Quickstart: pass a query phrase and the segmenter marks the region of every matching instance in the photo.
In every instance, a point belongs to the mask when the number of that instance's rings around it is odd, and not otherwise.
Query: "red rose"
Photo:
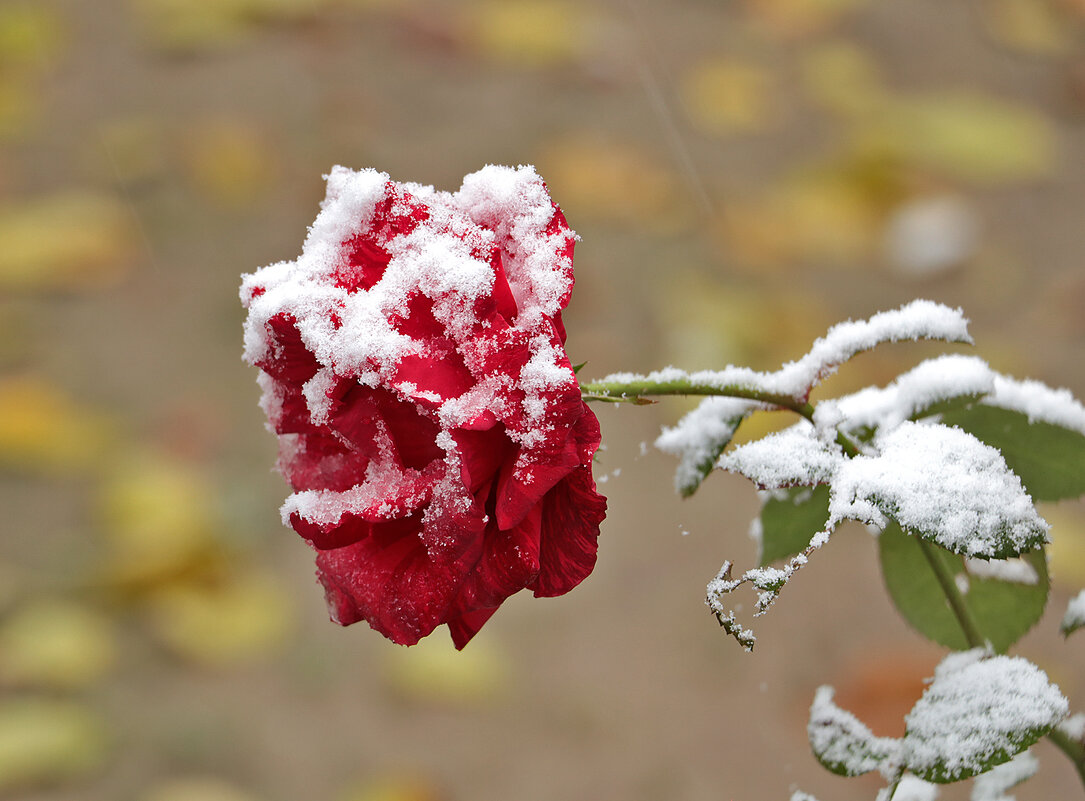
[[[527,587],[537,596],[561,596],[593,570],[606,500],[596,492],[590,465],[601,438],[597,419],[584,403],[567,355],[561,315],[573,287],[572,258],[575,237],[533,168],[487,167],[467,178],[456,194],[392,181],[383,173],[335,168],[328,178],[327,196],[297,261],[274,264],[244,277],[241,294],[247,312],[244,358],[261,368],[262,405],[280,442],[279,468],[295,490],[282,507],[283,518],[317,550],[317,568],[333,619],[344,625],[363,620],[398,644],[413,644],[445,622],[458,649],[464,646],[507,597]]]

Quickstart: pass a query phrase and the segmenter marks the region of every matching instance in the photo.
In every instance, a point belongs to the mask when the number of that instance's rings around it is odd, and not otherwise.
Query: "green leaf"
[[[1036,584],[1026,584],[993,578],[981,578],[967,573],[964,558],[932,544],[931,548],[950,574],[967,582],[967,592],[963,593],[963,599],[980,631],[997,652],[1004,652],[1039,621],[1046,604],[1049,588],[1046,557],[1043,549],[1031,551],[1019,557],[1036,572]],[[916,538],[905,533],[893,522],[879,535],[879,556],[888,592],[903,617],[924,636],[956,651],[968,648],[966,637],[949,606],[939,583]]]
[[[829,515],[829,485],[820,485],[814,488],[796,487],[769,494],[761,510],[761,551],[759,565],[763,566],[798,554],[808,545],[812,536],[824,528]]]
[[[903,767],[926,781],[944,783],[959,781],[985,772],[1008,761],[1040,739],[1067,715],[1068,703],[1059,690],[1039,668],[1023,658],[1000,656],[981,658],[982,650],[951,654],[937,668],[932,682],[906,718],[906,732],[902,741]]]
[[[1020,412],[982,404],[946,411],[942,417],[942,422],[962,429],[1001,451],[1008,465],[1019,477],[1034,501],[1042,501],[1081,497],[1085,492],[1085,437],[1081,433],[1042,421],[1029,422],[1027,415]]]
[[[895,739],[875,736],[870,729],[851,713],[840,708],[833,703],[833,688],[828,686],[822,686],[817,691],[811,708],[807,731],[809,743],[815,756],[822,765],[831,772],[843,776],[858,776],[878,769],[886,760],[896,758],[900,749],[900,742]]]

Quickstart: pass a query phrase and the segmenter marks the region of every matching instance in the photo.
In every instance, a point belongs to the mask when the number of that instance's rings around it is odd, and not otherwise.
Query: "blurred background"
[[[1001,371],[1085,393],[1085,56],[1083,0],[24,0],[0,1],[0,771],[0,797],[28,801],[476,801],[786,799],[797,786],[826,800],[872,799],[880,780],[830,777],[809,756],[804,724],[815,687],[834,683],[840,704],[892,735],[942,653],[905,626],[885,598],[871,536],[845,527],[758,624],[758,650],[748,655],[722,634],[703,603],[704,586],[727,557],[749,567],[758,555],[746,531],[759,503],[750,485],[720,473],[685,503],[672,492],[673,461],[650,448],[656,433],[691,407],[678,399],[645,408],[599,408],[606,446],[597,473],[610,502],[596,573],[571,595],[547,601],[513,597],[463,653],[455,654],[443,630],[408,651],[366,629],[329,624],[306,545],[278,521],[285,488],[256,398],[255,371],[242,363],[239,274],[298,254],[331,165],[369,166],[450,191],[484,163],[535,163],[578,233],[577,286],[567,317],[570,356],[589,377],[674,364],[693,369],[741,363],[767,370],[801,354],[830,324],[926,297],[966,309],[980,353]],[[1056,528],[1050,612],[1017,649],[1046,667],[1080,712],[1085,706],[1085,637],[1063,642],[1055,631],[1067,599],[1085,583],[1085,511],[1079,503],[1041,509]],[[848,366],[824,388],[834,393],[884,381],[941,348],[891,345]],[[1041,774],[1016,792],[1022,800],[1082,797],[1069,762],[1041,742]],[[748,425],[762,431],[780,422],[765,414]]]

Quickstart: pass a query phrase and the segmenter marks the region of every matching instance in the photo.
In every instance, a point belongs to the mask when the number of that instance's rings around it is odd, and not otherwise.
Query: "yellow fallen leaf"
[[[34,86],[26,77],[18,74],[0,71],[0,139],[14,140],[26,136],[39,115],[40,107]],[[0,285],[2,285],[2,276],[0,276]]]
[[[583,57],[591,48],[596,21],[585,5],[561,0],[475,0],[467,5],[464,23],[466,41],[472,49],[489,58],[526,66],[544,66],[572,61]]]
[[[853,268],[864,266],[878,234],[879,221],[877,209],[873,208],[864,194],[845,178],[829,175],[788,182],[779,188],[775,202],[779,204],[791,230],[794,243],[800,258],[836,266]]]
[[[204,582],[178,582],[167,586],[147,598],[147,610],[153,629],[162,642],[182,658],[210,666],[226,666],[264,656],[282,645],[293,625],[294,611],[290,598],[279,582],[270,576],[252,571],[247,571]]]
[[[64,42],[62,27],[57,12],[44,6],[26,3],[0,5],[0,139],[17,139],[27,135],[40,113],[40,107],[38,83],[43,73],[56,64]]]
[[[339,801],[440,801],[444,796],[434,784],[421,776],[396,774],[383,776],[356,783],[339,796]]]
[[[82,471],[97,466],[111,443],[112,428],[103,417],[81,407],[59,388],[42,378],[27,375],[0,379],[0,466],[9,469],[51,473]]]
[[[1039,112],[1024,106],[974,94],[948,92],[898,100],[886,106],[883,119],[887,127],[882,132],[903,156],[962,178],[979,181],[1000,182],[1030,179],[1049,174],[1057,156],[1053,122]]]
[[[507,687],[510,670],[504,653],[489,641],[476,639],[465,650],[457,651],[449,639],[432,635],[411,648],[390,647],[385,660],[383,673],[386,682],[394,691],[409,700],[421,702],[454,703],[467,703],[487,701],[502,693]]]
[[[58,599],[36,600],[19,609],[0,624],[0,683],[20,687],[30,686],[46,689],[75,689],[91,685],[103,677],[114,664],[116,657],[115,632],[109,619],[82,604]]]
[[[988,30],[996,42],[1010,49],[1037,55],[1056,55],[1068,51],[1071,39],[1071,30],[1047,0],[988,0],[984,6],[984,21]]]
[[[50,785],[78,778],[100,767],[108,754],[108,738],[104,726],[88,709],[75,703],[41,698],[19,698],[0,701],[0,792],[7,792],[39,785]]]
[[[815,103],[832,112],[846,116],[868,113],[877,107],[886,95],[876,62],[870,54],[857,44],[847,41],[836,40],[813,47],[801,55],[801,75],[806,93]]]
[[[113,586],[129,592],[147,592],[165,583],[203,574],[208,566],[222,559],[221,546],[216,539],[217,520],[211,506],[213,497],[211,485],[194,467],[158,454],[148,453],[130,456],[105,479],[99,499],[99,518],[107,546],[105,579]]]
[[[766,69],[755,64],[742,62],[727,58],[712,58],[697,64],[683,76],[681,93],[685,110],[692,124],[698,129],[709,134],[750,133],[762,131],[772,124],[777,113],[774,103],[778,90],[772,77]]]
[[[62,22],[56,11],[44,4],[13,3],[0,7],[0,68],[26,68],[36,71],[45,66],[54,64],[64,45],[64,35]]]
[[[735,257],[734,263],[737,268],[759,272],[810,263],[837,268],[859,268],[867,263],[877,241],[881,212],[866,188],[847,175],[833,172],[821,172],[788,179],[771,189],[762,197],[743,200],[725,208],[718,221],[716,231],[717,241],[724,250]]]
[[[0,371],[9,372],[18,365],[28,363],[28,357],[32,347],[37,344],[34,332],[38,314],[26,298],[15,298],[10,296],[6,299],[0,299]]]
[[[598,139],[587,136],[574,136],[551,143],[540,155],[538,161],[540,172],[545,176],[554,196],[561,198],[562,207],[571,219],[578,219],[583,215],[624,224],[634,224],[660,234],[672,233],[689,222],[692,210],[689,200],[681,191],[675,175],[659,163],[658,157],[632,144]]]
[[[193,182],[205,197],[220,207],[235,209],[247,207],[265,196],[274,179],[276,157],[258,131],[252,124],[237,120],[216,120],[202,123],[192,129],[187,147],[189,172]]]
[[[166,780],[155,785],[139,797],[139,801],[254,801],[257,797],[226,781],[210,777],[186,777]]]
[[[83,289],[112,283],[125,274],[131,265],[134,247],[134,237],[128,210],[120,201],[109,195],[70,190],[35,199],[20,205],[9,205],[0,209],[0,289],[37,290],[62,290]]]
[[[162,49],[172,51],[189,51],[223,47],[234,43],[245,34],[249,26],[244,13],[249,0],[130,0],[143,31],[152,44]]]

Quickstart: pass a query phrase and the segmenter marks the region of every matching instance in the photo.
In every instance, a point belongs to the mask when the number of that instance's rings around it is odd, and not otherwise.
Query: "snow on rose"
[[[410,645],[446,623],[458,648],[466,644],[506,598],[525,588],[540,596],[558,596],[578,585],[593,569],[606,500],[596,492],[590,464],[601,439],[598,422],[583,400],[565,348],[562,314],[573,286],[572,259],[575,237],[534,169],[489,166],[467,177],[455,194],[393,181],[384,173],[335,168],[328,177],[327,196],[296,261],[273,264],[244,277],[240,298],[247,308],[245,359],[260,368],[261,403],[279,440],[279,468],[294,490],[283,506],[283,519],[315,547],[318,573],[333,618],[344,625],[363,620],[395,642]]]

